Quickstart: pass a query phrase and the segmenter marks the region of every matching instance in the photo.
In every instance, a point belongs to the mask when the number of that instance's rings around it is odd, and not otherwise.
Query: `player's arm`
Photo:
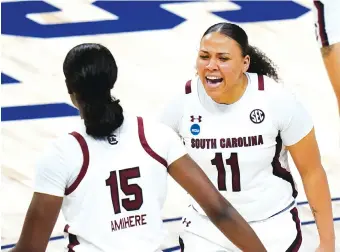
[[[24,223],[19,240],[12,252],[44,252],[46,248],[60,211],[62,205],[65,189],[69,185],[72,172],[78,167],[80,169],[82,162],[82,155],[80,147],[72,136],[68,135],[59,139],[48,148],[44,152],[42,156],[37,162],[34,183],[34,193],[26,215]],[[80,156],[79,161],[76,157]]]
[[[170,175],[195,199],[200,205],[210,219],[228,239],[236,245],[240,249],[245,252],[249,251],[253,252],[266,251],[263,245],[255,233],[250,226],[236,210],[219,192],[201,169],[188,155],[185,155],[178,159],[171,164],[168,169]]]
[[[18,242],[12,252],[45,252],[50,236],[55,224],[58,217],[63,200],[64,198],[40,193],[34,193],[31,203],[27,212],[22,231]]]
[[[308,201],[315,218],[321,243],[329,248],[325,251],[334,251],[335,241],[333,218],[330,192],[326,174],[321,162],[320,154],[314,131],[312,118],[300,102],[297,101],[293,95],[287,92],[283,92],[279,97],[273,97],[272,107],[279,106],[274,112],[277,116],[278,126],[283,143],[287,148],[290,153],[295,164],[300,174]]]
[[[326,174],[321,162],[319,150],[316,139],[314,129],[296,144],[287,147],[301,176],[307,198],[316,222],[320,239],[320,245],[327,251],[335,251],[335,238],[333,217],[331,199],[329,187]]]

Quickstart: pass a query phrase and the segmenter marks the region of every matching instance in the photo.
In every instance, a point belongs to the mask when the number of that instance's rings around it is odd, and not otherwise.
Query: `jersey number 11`
[[[225,160],[227,165],[229,165],[231,169],[232,185],[232,190],[233,192],[237,192],[241,191],[240,178],[240,173],[237,153],[231,153],[231,156],[227,159]],[[226,172],[224,162],[222,155],[222,153],[216,153],[214,159],[211,160],[211,164],[215,166],[216,166],[218,173],[217,179],[218,185],[218,189],[221,191],[227,191],[226,180]]]

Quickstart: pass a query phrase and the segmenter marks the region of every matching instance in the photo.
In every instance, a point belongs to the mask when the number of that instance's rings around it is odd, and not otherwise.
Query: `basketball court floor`
[[[32,194],[32,179],[34,175],[34,165],[42,150],[57,136],[72,129],[72,124],[78,120],[76,111],[71,105],[64,83],[62,63],[67,51],[77,44],[87,42],[98,42],[108,47],[116,57],[119,68],[119,76],[113,95],[120,99],[126,111],[153,118],[159,113],[163,105],[177,93],[183,91],[185,82],[195,74],[194,64],[200,37],[211,24],[227,20],[239,24],[247,31],[250,43],[260,48],[277,64],[283,83],[295,93],[312,115],[321,151],[324,166],[327,172],[332,194],[337,240],[337,251],[340,251],[340,129],[335,100],[315,39],[313,19],[311,8],[312,0],[291,2],[227,1],[197,2],[189,1],[131,2],[75,0],[69,1],[48,0],[44,1],[2,1],[1,80],[1,138],[2,143],[1,164],[1,249],[5,251],[12,247],[17,241]],[[186,204],[186,194],[169,177],[169,194],[164,210],[164,220],[170,234],[164,245],[164,251],[178,251],[177,234],[181,214]],[[291,168],[300,189],[299,200],[300,218],[303,224],[304,245],[308,247],[305,251],[315,251],[317,244],[317,231],[297,171],[291,161]],[[61,215],[51,237],[47,252],[62,251],[63,246],[62,240],[64,221]]]

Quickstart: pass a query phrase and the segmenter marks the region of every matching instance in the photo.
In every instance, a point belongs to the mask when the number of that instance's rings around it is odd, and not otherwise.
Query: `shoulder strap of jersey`
[[[191,79],[186,82],[185,87],[185,94],[188,94],[195,93],[197,90],[198,81],[200,81],[199,77],[196,75],[191,78]]]
[[[79,173],[76,179],[69,187],[65,189],[65,195],[68,195],[72,193],[79,185],[85,176],[87,172],[89,164],[89,150],[86,141],[82,135],[77,132],[73,132],[68,134],[72,135],[75,139],[76,139],[80,146],[82,151],[83,157],[83,163]]]
[[[138,129],[138,134],[140,142],[143,148],[146,152],[151,157],[167,168],[168,166],[166,159],[165,159],[159,155],[152,149],[148,143],[145,135],[145,131],[144,127],[143,118],[141,117],[137,117]]]
[[[258,73],[257,77],[258,75],[258,90],[263,91],[264,89],[264,76],[263,75],[259,75]]]
[[[191,85],[192,81],[190,80],[188,80],[185,85],[185,94],[190,94],[192,91],[192,83]]]

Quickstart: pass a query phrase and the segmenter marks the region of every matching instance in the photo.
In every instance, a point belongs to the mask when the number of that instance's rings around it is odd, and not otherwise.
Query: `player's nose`
[[[217,70],[218,67],[217,64],[216,60],[212,59],[210,59],[206,67],[206,69],[211,70],[209,71]]]

